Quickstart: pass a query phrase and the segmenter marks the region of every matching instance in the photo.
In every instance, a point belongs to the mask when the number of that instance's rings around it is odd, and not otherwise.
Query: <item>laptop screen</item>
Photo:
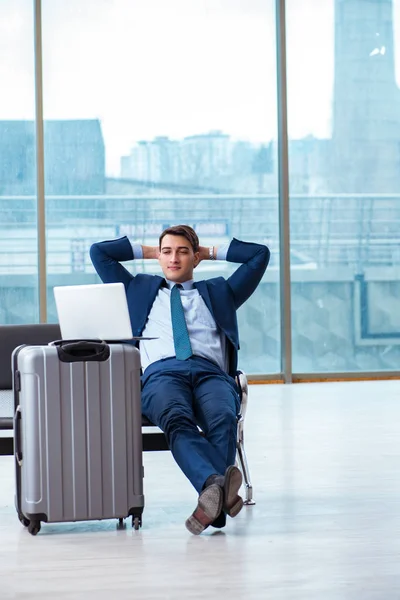
[[[120,283],[111,283],[109,284],[102,284],[63,286],[54,286],[54,295],[61,332],[62,339],[83,339],[124,340],[132,339],[132,330],[124,285]]]

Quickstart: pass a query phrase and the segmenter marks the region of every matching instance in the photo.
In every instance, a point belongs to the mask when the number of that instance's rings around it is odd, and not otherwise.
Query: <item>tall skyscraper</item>
[[[400,91],[396,85],[395,68],[392,0],[335,0],[335,68],[333,122],[333,139],[330,188],[335,192],[350,193],[383,193],[400,192]]]

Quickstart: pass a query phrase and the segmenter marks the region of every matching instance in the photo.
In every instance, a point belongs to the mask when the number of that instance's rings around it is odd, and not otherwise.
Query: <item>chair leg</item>
[[[244,505],[254,505],[256,504],[253,498],[253,487],[250,481],[250,477],[248,464],[243,441],[238,441],[237,446],[237,451],[240,464],[245,484],[246,492],[246,498],[244,501]]]

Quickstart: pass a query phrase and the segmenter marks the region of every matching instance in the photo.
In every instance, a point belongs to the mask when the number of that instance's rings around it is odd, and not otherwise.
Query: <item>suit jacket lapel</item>
[[[151,279],[151,284],[148,297],[148,308],[146,317],[146,321],[152,306],[160,288],[163,284],[165,280],[162,277],[156,276]]]
[[[198,290],[208,308],[217,324],[236,348],[240,347],[239,346],[235,331],[234,325],[236,321],[236,314],[226,310],[226,306],[224,308],[224,303],[219,301],[215,300],[215,296],[213,293],[215,308],[212,304],[211,298],[207,282],[203,280],[204,281],[195,282],[194,285]],[[222,297],[223,299],[223,294],[221,292]]]
[[[206,281],[200,281],[198,282],[194,282],[194,286],[199,292],[211,314],[213,315],[214,319],[216,319],[216,315],[214,313]]]
[[[164,280],[162,277],[156,276],[149,276],[145,278],[138,276],[133,280],[133,285],[131,290],[128,290],[128,296],[132,295],[132,303],[130,307],[133,335],[141,335],[144,328],[152,306],[159,290]]]
[[[162,286],[164,282],[164,277],[154,276],[149,279],[150,283],[149,289],[147,297],[147,304],[145,313],[140,327],[141,335],[144,329],[153,304],[161,286]]]

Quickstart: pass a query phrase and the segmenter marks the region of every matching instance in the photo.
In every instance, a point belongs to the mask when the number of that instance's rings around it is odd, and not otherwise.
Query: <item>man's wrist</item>
[[[216,260],[217,258],[217,249],[219,249],[215,246],[200,246],[199,249],[199,253],[200,261],[205,260]]]
[[[146,259],[158,259],[159,249],[157,246],[146,246],[142,245],[143,258]]]

